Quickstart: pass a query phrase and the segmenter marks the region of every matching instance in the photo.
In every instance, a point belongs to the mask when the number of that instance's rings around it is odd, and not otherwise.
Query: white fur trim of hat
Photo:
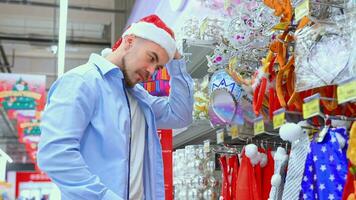
[[[139,21],[141,22],[134,23],[123,33],[122,37],[124,37],[131,34],[140,37],[154,42],[158,44],[163,48],[165,49],[168,55],[170,60],[172,60],[175,54],[176,50],[176,45],[175,41],[170,34],[163,29],[158,27],[155,25],[151,23],[145,22]]]

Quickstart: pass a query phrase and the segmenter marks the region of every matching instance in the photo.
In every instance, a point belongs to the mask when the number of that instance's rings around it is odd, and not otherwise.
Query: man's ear
[[[134,35],[128,35],[123,38],[124,44],[124,49],[126,50],[130,49],[133,45],[134,42],[136,38]]]

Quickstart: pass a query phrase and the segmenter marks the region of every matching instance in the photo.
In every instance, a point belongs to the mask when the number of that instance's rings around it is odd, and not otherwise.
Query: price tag
[[[309,0],[305,0],[300,3],[300,4],[296,6],[295,11],[295,21],[297,22],[305,16],[309,15]]]
[[[281,22],[279,23],[272,28],[272,30],[284,30],[288,27],[289,23],[290,22]]]
[[[280,109],[273,112],[273,128],[276,129],[282,126],[285,122],[285,109],[283,108]]]
[[[337,88],[337,94],[338,104],[341,104],[350,101],[356,100],[356,79],[352,79],[348,81],[339,85]]]
[[[205,140],[204,143],[204,152],[206,153],[210,152],[210,140]]]
[[[217,133],[217,144],[225,143],[224,142],[224,130],[222,129],[220,130],[218,130]]]
[[[232,125],[230,130],[231,134],[231,138],[234,139],[238,137],[238,126],[237,125],[233,125],[233,127]]]
[[[320,94],[318,93],[314,95],[306,98],[304,100],[305,103],[303,105],[303,117],[304,119],[308,119],[309,118],[320,114]]]
[[[264,123],[262,115],[261,117],[255,119],[254,126],[254,135],[256,135],[260,134],[264,132]]]

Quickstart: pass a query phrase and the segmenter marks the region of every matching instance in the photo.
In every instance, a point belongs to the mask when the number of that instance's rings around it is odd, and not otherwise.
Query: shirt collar
[[[95,64],[99,69],[103,75],[104,75],[110,72],[110,71],[117,70],[117,73],[120,78],[123,79],[123,74],[120,68],[109,61],[103,57],[97,54],[93,53],[90,55],[89,62]]]

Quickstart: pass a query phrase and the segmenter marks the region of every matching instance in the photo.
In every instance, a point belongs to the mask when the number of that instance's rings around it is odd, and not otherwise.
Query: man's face
[[[160,68],[167,63],[169,59],[168,55],[164,49],[159,45],[151,41],[136,37],[131,40],[126,40],[124,45],[128,45],[126,49],[125,48],[126,53],[122,59],[122,65],[123,63],[122,69],[124,76],[125,81],[128,87],[133,87],[137,83],[147,81],[150,76],[154,73],[154,71]]]

